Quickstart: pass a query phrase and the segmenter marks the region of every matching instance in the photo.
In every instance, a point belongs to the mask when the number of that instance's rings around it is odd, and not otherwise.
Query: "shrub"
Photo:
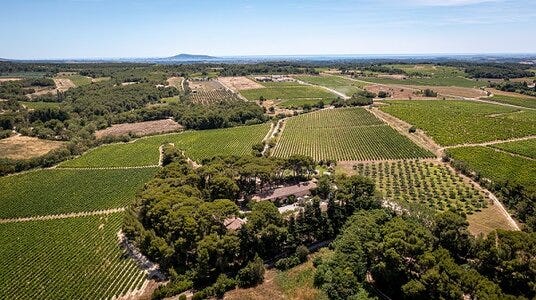
[[[262,282],[264,278],[264,273],[265,271],[263,262],[261,258],[257,255],[254,260],[250,262],[242,269],[238,272],[237,279],[238,285],[241,287],[249,287],[253,286]]]
[[[410,132],[408,133],[415,133],[417,129],[416,128],[415,126],[411,126],[408,131]]]
[[[297,247],[295,255],[298,259],[300,263],[307,261],[307,258],[309,254],[309,249],[305,246],[302,245]]]

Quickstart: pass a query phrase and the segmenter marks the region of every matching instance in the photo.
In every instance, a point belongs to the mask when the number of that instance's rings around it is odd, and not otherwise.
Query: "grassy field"
[[[266,124],[230,128],[199,131],[189,131],[181,133],[155,136],[139,139],[130,143],[120,143],[103,146],[89,151],[80,157],[60,164],[60,167],[116,167],[139,166],[154,165],[158,164],[159,154],[158,150],[159,146],[165,143],[174,143],[175,146],[185,151],[186,155],[193,159],[198,160],[219,155],[251,155],[253,144],[260,143],[268,132],[270,125]]]
[[[525,107],[532,108],[536,108],[536,98],[529,98],[519,97],[504,95],[494,95],[494,96],[490,98],[486,98],[486,100],[489,100],[497,102],[502,103],[510,104]]]
[[[147,168],[145,169],[111,170],[72,170],[50,169],[41,170],[0,178],[0,218],[10,218],[89,211],[122,207],[130,203],[133,199],[137,190],[155,174],[157,168]]]
[[[529,110],[523,111],[516,108],[484,103],[466,101],[440,100],[419,100],[417,101],[385,101],[391,105],[379,107],[380,109],[422,129],[437,142],[442,145],[454,145],[468,143],[474,143],[522,137],[536,134],[536,128],[534,124],[536,120],[536,111]]]
[[[299,84],[295,82],[283,82],[279,83],[274,82],[270,83],[262,83],[266,88],[243,90],[240,93],[249,100],[257,100],[263,97],[266,99],[280,99],[284,101],[291,100],[308,99],[317,102],[321,100],[328,104],[332,100],[337,98],[337,96],[319,87],[310,86]]]
[[[46,221],[0,224],[0,242],[2,246],[0,250],[0,299],[109,299],[140,288],[146,277],[145,273],[137,267],[134,261],[125,257],[118,243],[117,232],[121,229],[122,213],[117,213],[105,216],[95,216]]]
[[[507,153],[496,151],[490,147],[465,147],[450,149],[448,151],[449,155],[458,160],[464,161],[470,168],[477,171],[481,176],[489,179],[495,182],[503,182],[507,181],[525,186],[529,191],[536,191],[536,161],[514,156]]]
[[[294,154],[299,154],[311,156],[316,160],[369,160],[431,157],[431,153],[419,147],[365,110],[361,108],[349,108],[318,111],[313,113],[302,115],[288,119],[279,141],[272,152],[275,157],[288,157]]]
[[[423,162],[411,160],[411,161],[384,162],[370,163],[361,163],[354,166],[356,173],[360,175],[369,177],[375,180],[377,188],[381,191],[384,197],[396,201],[422,204],[439,211],[445,211],[450,209],[454,209],[460,212],[471,213],[478,211],[487,206],[487,201],[484,194],[478,191],[475,187],[465,183],[461,178],[445,166],[430,162]]]
[[[71,80],[77,87],[80,86],[87,85],[92,83],[92,78],[76,74],[72,75],[71,75],[64,77]]]
[[[370,77],[361,77],[357,78],[357,79],[369,82],[383,84],[390,84],[413,85],[442,86],[450,86],[469,87],[469,88],[481,86],[485,86],[486,84],[475,81],[462,77],[458,77],[450,77],[428,78],[429,77],[421,78],[397,79],[392,78]]]
[[[23,105],[29,109],[35,109],[52,108],[56,108],[60,106],[60,103],[56,102],[37,102],[23,101],[19,101],[19,103]]]
[[[511,142],[496,144],[489,146],[491,147],[499,149],[520,155],[536,159],[536,139],[532,139],[528,140]]]
[[[309,260],[302,264],[285,271],[281,271],[273,269],[267,270],[265,274],[265,278],[263,283],[254,287],[245,289],[236,289],[226,293],[224,298],[230,300],[258,300],[289,299],[312,300],[325,300],[329,299],[325,292],[319,289],[314,286],[314,275],[316,270],[312,262],[314,258],[319,256],[326,260],[334,253],[327,248],[321,248],[316,253],[311,254]]]
[[[322,75],[320,76],[296,76],[296,78],[302,81],[313,84],[327,87],[342,93],[346,95],[350,96],[357,92],[361,91],[365,84],[361,82],[337,76],[331,75]]]

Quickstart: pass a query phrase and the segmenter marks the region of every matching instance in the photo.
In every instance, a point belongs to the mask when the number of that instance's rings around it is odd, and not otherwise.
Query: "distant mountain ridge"
[[[204,60],[208,60],[217,59],[217,57],[207,55],[189,54],[179,54],[171,57],[163,58],[163,60],[178,60],[189,61]]]

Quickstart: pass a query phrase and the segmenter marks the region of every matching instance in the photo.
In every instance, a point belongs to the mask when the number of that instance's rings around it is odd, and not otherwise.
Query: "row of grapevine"
[[[432,153],[419,147],[387,125],[383,124],[366,110],[360,108],[329,110],[320,111],[312,114],[295,117],[288,120],[279,141],[272,152],[275,157],[288,157],[294,154],[299,154],[311,156],[316,160],[371,160],[404,159],[433,157]]]
[[[227,102],[242,101],[235,93],[223,88],[207,91],[201,91],[190,94],[190,99],[195,103],[207,105],[214,103],[221,102]]]
[[[355,171],[360,175],[370,177],[375,180],[377,187],[382,193],[384,197],[391,200],[405,202],[420,203],[439,211],[443,211],[451,209],[470,214],[487,206],[489,200],[485,194],[481,191],[477,190],[474,184],[468,184],[451,170],[444,166],[436,163],[413,160],[405,160],[394,162],[382,162],[360,163],[354,166]]]
[[[117,234],[121,226],[122,214],[117,213],[105,216],[93,216],[67,219],[32,222],[0,224],[0,243],[5,246],[0,248],[0,299],[107,299],[140,289],[146,278],[146,273],[139,268],[133,260],[129,258],[119,244]]]

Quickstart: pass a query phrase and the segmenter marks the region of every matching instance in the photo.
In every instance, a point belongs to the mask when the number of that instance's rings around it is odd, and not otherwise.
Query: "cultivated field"
[[[96,131],[95,134],[96,138],[100,138],[108,136],[119,136],[131,134],[135,136],[140,136],[163,133],[173,132],[182,130],[184,128],[182,126],[173,120],[169,119],[163,119],[165,120],[148,121],[144,122],[132,123],[116,124],[112,126],[102,130]]]
[[[321,100],[326,104],[337,98],[337,96],[319,87],[305,85],[294,82],[272,82],[268,83],[263,83],[264,87],[265,88],[244,90],[240,93],[250,100],[258,100],[262,98],[270,100],[275,100],[277,99],[282,100],[281,105],[285,107],[289,107],[293,106],[296,107],[303,106],[303,104],[315,104]]]
[[[0,224],[0,273],[0,299],[108,299],[128,293],[140,288],[145,281],[146,273],[139,269],[134,261],[126,257],[118,242],[117,234],[120,229],[123,215],[116,213],[111,215],[40,221]]]
[[[380,107],[380,109],[422,129],[437,142],[442,145],[454,145],[468,143],[474,143],[522,137],[536,134],[536,128],[533,124],[536,120],[536,111],[529,110],[525,111],[515,108],[491,104],[467,101],[441,100],[420,100],[418,101],[387,101],[388,105]]]
[[[279,141],[272,152],[275,157],[288,157],[294,154],[299,154],[311,156],[316,160],[371,160],[416,158],[433,156],[431,153],[419,147],[365,110],[361,108],[323,110],[291,118],[286,123]]]
[[[91,211],[115,208],[128,205],[133,198],[137,190],[155,174],[157,168],[147,168],[146,169],[90,170],[45,169],[0,178],[0,218],[12,218]]]
[[[208,105],[212,103],[223,102],[227,102],[242,101],[237,94],[224,87],[221,83],[215,80],[210,80],[206,81],[189,81],[188,83],[191,90],[190,99],[195,103],[203,104]]]
[[[245,76],[239,76],[237,77],[220,77],[217,79],[221,84],[234,91],[237,91],[262,88],[264,86],[251,79]]]
[[[502,150],[519,155],[531,158],[536,160],[536,138],[522,141],[509,142],[491,145],[489,146],[491,147]]]
[[[198,160],[219,155],[250,155],[254,144],[261,142],[266,135],[269,129],[269,124],[260,124],[262,125],[245,126],[225,129],[221,129],[197,131],[188,131],[181,133],[164,135],[142,138],[130,143],[120,143],[103,146],[89,151],[80,157],[60,164],[60,167],[125,167],[155,165],[158,164],[159,156],[158,147],[165,143],[173,143],[177,147],[185,151],[186,155],[193,159]]]
[[[413,203],[419,203],[439,211],[444,211],[452,209],[465,213],[472,213],[486,207],[489,201],[484,193],[479,191],[475,187],[468,184],[451,170],[444,166],[433,162],[411,161],[406,161],[366,163],[359,163],[354,166],[357,174],[374,179],[378,188],[386,199],[397,201]]]
[[[516,96],[498,94],[488,98],[485,99],[501,103],[509,104],[519,106],[531,108],[536,108],[536,97]]]
[[[489,147],[479,147],[465,147],[448,149],[449,155],[466,163],[472,169],[477,171],[482,177],[490,179],[495,182],[503,182],[508,181],[513,184],[519,184],[531,191],[536,191],[536,161],[524,158],[495,150]]]
[[[350,96],[362,90],[365,84],[364,83],[339,76],[331,75],[321,75],[319,76],[295,76],[296,79],[312,84],[323,86],[330,88],[346,95]]]
[[[166,80],[168,84],[168,86],[171,86],[177,88],[178,90],[182,90],[183,88],[183,81],[186,80],[182,77],[171,77]]]
[[[25,136],[19,135],[15,135],[8,138],[0,139],[0,158],[17,159],[26,159],[41,156],[46,154],[52,150],[62,147],[65,143],[56,141],[45,140],[32,137]]]

